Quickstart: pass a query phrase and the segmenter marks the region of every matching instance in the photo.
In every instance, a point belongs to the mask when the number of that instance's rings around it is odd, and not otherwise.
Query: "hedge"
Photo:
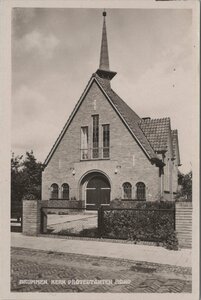
[[[178,244],[176,236],[174,229],[174,218],[173,204],[168,202],[160,203],[147,202],[139,205],[138,206],[139,209],[135,210],[128,210],[124,209],[114,210],[116,209],[103,211],[102,233],[102,237],[109,238],[121,239],[137,241],[148,241],[160,243],[162,242],[164,246],[170,249],[178,249]],[[170,209],[172,210],[164,211],[160,209]]]
[[[172,201],[142,201],[130,199],[113,199],[110,203],[110,208],[114,209],[117,208],[127,209],[143,208],[151,208],[155,209],[162,208],[167,209],[174,208],[175,203]]]

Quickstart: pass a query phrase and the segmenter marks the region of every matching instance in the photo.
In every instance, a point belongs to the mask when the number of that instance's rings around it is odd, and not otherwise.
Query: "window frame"
[[[110,158],[110,124],[102,124],[102,142],[103,146],[102,151],[102,157],[103,159],[107,159]],[[104,150],[108,151],[108,156],[104,156]],[[104,135],[106,132],[106,139],[104,139]],[[104,144],[106,140],[107,144],[106,142],[107,145],[105,146]],[[108,128],[108,130],[104,130],[107,126]]]
[[[51,191],[50,200],[55,200],[59,199],[59,187],[57,183],[55,183],[51,184],[51,188],[50,186]],[[55,197],[54,193],[57,193]],[[54,187],[56,187],[56,188],[54,191]]]
[[[92,151],[91,158],[94,159],[98,159],[100,158],[99,147],[100,132],[99,125],[100,117],[99,119],[99,114],[95,114],[93,115],[92,116]],[[95,124],[95,118],[97,118],[97,122]]]
[[[132,184],[131,183],[127,181],[126,183],[125,181],[122,185],[123,193],[123,200],[131,200],[132,198]],[[126,184],[129,185],[129,189],[128,186],[125,191],[125,186]],[[126,196],[126,193],[127,195],[129,190],[129,194],[130,195]],[[127,189],[127,193],[126,191]]]
[[[136,200],[139,201],[146,201],[146,186],[144,182],[140,181],[141,182],[137,182],[136,185]],[[143,190],[142,188],[143,186]],[[140,194],[140,198],[139,196]]]
[[[86,160],[90,159],[89,144],[89,126],[81,126],[80,137],[80,155],[81,160]],[[83,130],[84,128],[87,129],[87,148],[82,148],[82,144]],[[83,157],[83,155],[86,155],[86,157]]]
[[[61,186],[61,199],[64,200],[69,200],[70,198],[70,188],[68,183],[63,183]],[[65,187],[63,186],[67,186],[68,195],[69,196],[64,198],[64,193],[62,192],[64,192],[63,188]]]

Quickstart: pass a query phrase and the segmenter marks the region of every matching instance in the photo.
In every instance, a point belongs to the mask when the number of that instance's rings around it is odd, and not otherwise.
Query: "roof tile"
[[[139,125],[142,130],[152,146],[155,152],[167,151],[168,140],[168,136],[170,128],[170,118],[151,119],[147,118],[146,119],[142,119],[139,121]]]

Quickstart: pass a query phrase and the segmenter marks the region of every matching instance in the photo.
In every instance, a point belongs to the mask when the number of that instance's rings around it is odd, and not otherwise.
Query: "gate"
[[[90,237],[98,237],[98,210],[95,208],[88,211],[86,207],[82,208],[76,208],[78,207],[64,209],[57,207],[41,207],[41,233],[65,236]]]

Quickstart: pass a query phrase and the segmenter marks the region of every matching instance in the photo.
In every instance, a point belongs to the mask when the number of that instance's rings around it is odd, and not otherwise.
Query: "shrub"
[[[139,201],[130,199],[125,201],[125,199],[115,198],[110,203],[110,207],[113,208],[120,208],[124,209],[129,208],[135,209],[133,208],[145,209],[143,208],[152,209],[169,209],[174,208],[174,204],[175,205],[173,201],[151,201]]]
[[[26,194],[23,196],[23,200],[37,200],[37,198],[34,194],[28,193],[30,194]]]
[[[167,247],[175,247],[176,243],[176,236],[174,236],[174,215],[173,211],[163,211],[158,208],[161,206],[166,208],[172,206],[172,204],[165,204],[158,203],[152,204],[154,203],[148,204],[148,202],[140,205],[140,210],[116,210],[104,211],[104,216],[103,220],[102,231],[103,237],[122,239],[137,241],[146,241],[161,242]],[[158,210],[154,210],[153,208],[154,204]]]
[[[175,232],[173,232],[173,233],[169,235],[164,243],[164,245],[167,249],[172,250],[178,250],[178,240]]]

